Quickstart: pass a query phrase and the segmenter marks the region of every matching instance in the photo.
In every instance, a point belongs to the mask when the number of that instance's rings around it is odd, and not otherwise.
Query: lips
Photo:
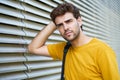
[[[73,32],[71,31],[66,31],[65,34],[67,36],[71,36],[69,35]]]

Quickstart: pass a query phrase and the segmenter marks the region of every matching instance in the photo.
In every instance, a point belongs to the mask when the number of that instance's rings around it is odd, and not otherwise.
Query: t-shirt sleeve
[[[119,72],[118,65],[115,53],[114,52],[112,49],[105,49],[103,53],[102,51],[101,54],[99,56],[98,61],[100,69],[102,73],[102,75],[104,80],[120,80],[120,73]]]
[[[50,55],[53,59],[57,59],[62,60],[64,47],[66,44],[66,42],[59,42],[61,43],[53,44],[49,44],[47,45],[48,51]]]

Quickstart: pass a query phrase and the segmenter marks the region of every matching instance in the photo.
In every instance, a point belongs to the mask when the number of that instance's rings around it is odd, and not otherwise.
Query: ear
[[[82,25],[82,21],[81,17],[80,18],[79,16],[77,20],[80,26]]]

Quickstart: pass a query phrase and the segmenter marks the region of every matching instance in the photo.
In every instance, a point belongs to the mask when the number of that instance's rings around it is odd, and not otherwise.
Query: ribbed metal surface
[[[61,66],[61,62],[59,61],[53,61],[52,58],[34,55],[28,53],[27,48],[27,44],[29,44],[36,34],[50,22],[50,18],[49,14],[53,9],[55,7],[59,4],[64,2],[61,0],[53,0],[55,1],[50,0],[46,0],[46,1],[42,0],[36,1],[38,0],[22,0],[18,1],[14,0],[0,0],[0,80],[18,80],[24,79],[45,80],[58,80],[60,77]],[[83,21],[83,25],[84,33],[89,36],[96,37],[106,42],[111,45],[116,52],[117,54],[119,64],[120,62],[120,44],[119,46],[120,40],[120,11],[120,1],[118,0],[66,0],[64,1],[72,3],[80,9]],[[47,44],[59,42],[64,40],[60,35],[59,37],[59,32],[55,31],[48,39],[46,43]]]

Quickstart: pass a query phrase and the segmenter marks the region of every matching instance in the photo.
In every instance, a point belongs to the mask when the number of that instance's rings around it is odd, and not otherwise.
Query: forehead
[[[55,22],[56,24],[61,23],[67,20],[74,18],[73,14],[69,12],[68,12],[63,15],[59,15],[61,16],[56,17]]]

